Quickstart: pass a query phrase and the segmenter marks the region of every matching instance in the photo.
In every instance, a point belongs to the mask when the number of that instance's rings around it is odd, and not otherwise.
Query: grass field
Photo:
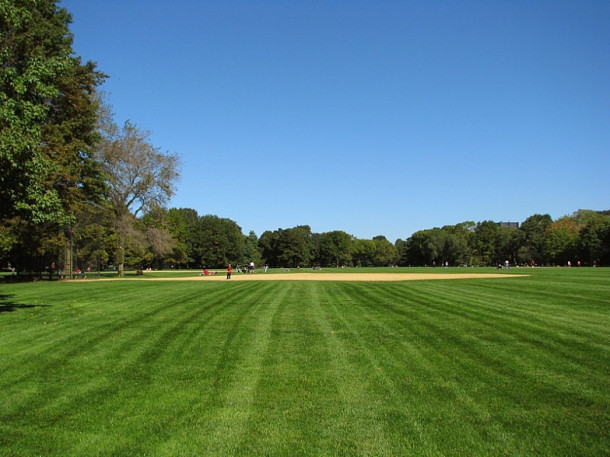
[[[228,456],[610,456],[610,269],[538,269],[506,271],[506,278],[395,282],[289,281],[73,281],[0,284],[0,456]],[[158,278],[193,272],[155,273]],[[527,273],[528,277],[508,277],[515,273]],[[423,270],[391,269],[409,273]],[[448,269],[456,275],[466,269]]]

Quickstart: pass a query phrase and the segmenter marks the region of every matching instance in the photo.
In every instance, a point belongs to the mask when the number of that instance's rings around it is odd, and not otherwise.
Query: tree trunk
[[[68,228],[65,233],[66,237],[66,241],[64,253],[64,257],[63,274],[64,278],[68,278],[72,279],[73,261],[73,232],[71,228]]]
[[[123,278],[124,274],[124,262],[125,258],[124,241],[124,235],[119,229],[119,244],[117,260],[118,262],[118,276]]]

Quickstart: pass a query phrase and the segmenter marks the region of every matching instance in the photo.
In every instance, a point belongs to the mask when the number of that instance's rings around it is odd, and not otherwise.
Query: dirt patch
[[[523,277],[528,275],[480,273],[448,274],[420,273],[298,273],[272,274],[257,273],[253,274],[233,274],[230,281],[354,281],[375,282],[433,280],[485,279]],[[122,280],[155,281],[227,281],[226,274],[220,272],[216,275],[212,276],[173,277],[156,278],[152,277],[134,278],[122,278]],[[119,277],[113,280],[121,280]]]

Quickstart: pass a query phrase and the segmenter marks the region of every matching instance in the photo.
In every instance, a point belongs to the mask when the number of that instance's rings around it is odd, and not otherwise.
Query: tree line
[[[263,232],[259,238],[253,231],[244,236],[240,227],[233,221],[212,215],[198,216],[194,209],[159,210],[154,227],[166,229],[174,243],[171,256],[155,258],[156,266],[198,268],[202,266],[217,267],[253,262],[257,265],[288,268],[305,267],[434,266],[483,266],[503,264],[508,261],[513,265],[579,265],[600,266],[610,264],[610,211],[579,210],[572,214],[553,220],[549,214],[536,214],[529,217],[517,227],[505,226],[493,221],[469,222],[418,231],[406,239],[399,239],[392,243],[382,235],[369,239],[360,239],[342,231],[314,233],[308,225]],[[144,257],[133,257],[136,263]]]
[[[455,225],[419,231],[404,241],[396,241],[400,256],[399,265],[452,265],[496,265],[508,261],[514,265],[594,265],[598,266],[610,264],[610,211],[579,210],[571,215],[566,215],[554,221],[549,214],[536,214],[529,217],[517,227],[503,226],[493,221],[473,222],[466,222]]]
[[[215,268],[250,262],[278,267],[422,265],[490,265],[508,260],[514,264],[561,265],[566,264],[605,265],[609,264],[610,213],[582,210],[554,221],[547,215],[532,215],[517,228],[500,226],[493,221],[471,222],[419,231],[408,238],[391,243],[382,235],[370,239],[359,239],[341,230],[314,234],[309,225],[245,234],[235,221],[213,215],[200,215],[192,208],[167,208],[179,175],[180,156],[159,149],[150,142],[150,133],[130,121],[118,126],[114,120],[112,108],[98,88],[107,77],[91,62],[84,62],[72,52],[71,15],[54,0],[3,0],[0,6],[0,264],[6,269],[37,273],[50,269],[70,275],[76,270],[115,268],[120,276],[126,268]]]

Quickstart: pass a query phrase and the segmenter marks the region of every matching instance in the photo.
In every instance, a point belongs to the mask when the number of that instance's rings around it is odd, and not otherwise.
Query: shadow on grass
[[[13,295],[0,294],[0,313],[7,312],[12,312],[18,309],[25,309],[43,307],[47,307],[51,305],[37,305],[16,303],[10,300]]]

